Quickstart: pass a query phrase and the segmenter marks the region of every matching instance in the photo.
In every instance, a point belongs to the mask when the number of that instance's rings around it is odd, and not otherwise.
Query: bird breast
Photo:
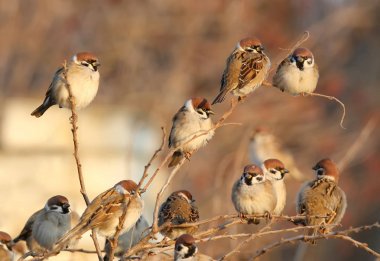
[[[232,195],[232,200],[234,204],[235,208],[239,213],[248,214],[263,214],[266,212],[272,212],[275,206],[276,202],[275,198],[273,194],[272,189],[270,184],[265,182],[265,183],[256,184],[249,186],[243,183],[240,183],[240,180],[235,183]]]
[[[183,146],[183,151],[191,151],[196,150],[206,145],[209,140],[211,139],[214,134],[214,129],[206,134],[191,140],[194,135],[200,134],[211,129],[214,126],[210,118],[206,119],[201,119],[198,114],[199,113],[186,111],[184,112],[179,112],[175,117],[170,137],[172,146],[173,147]],[[192,140],[189,142],[187,141]]]
[[[70,65],[67,74],[67,78],[71,88],[72,93],[75,98],[76,108],[79,109],[86,107],[93,100],[97,93],[99,84],[99,71],[93,71],[87,67],[75,65]],[[58,100],[57,102],[61,107],[70,108],[70,103],[68,99],[69,95],[61,74],[61,79],[58,84],[57,92],[56,96]]]

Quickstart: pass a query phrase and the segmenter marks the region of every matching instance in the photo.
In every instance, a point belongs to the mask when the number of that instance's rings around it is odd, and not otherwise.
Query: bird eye
[[[324,175],[325,172],[324,168],[320,168],[316,170],[318,176],[320,176]]]
[[[179,244],[176,248],[177,251],[181,251],[183,247],[180,245]]]
[[[312,64],[312,60],[310,59],[306,62],[310,65]]]
[[[272,169],[271,168],[270,173],[275,174],[276,174],[276,170]]]
[[[87,66],[88,68],[89,65],[90,64],[84,61],[80,63],[82,64],[81,65]]]
[[[198,114],[203,115],[204,115],[204,111],[202,109],[198,109],[197,112]]]

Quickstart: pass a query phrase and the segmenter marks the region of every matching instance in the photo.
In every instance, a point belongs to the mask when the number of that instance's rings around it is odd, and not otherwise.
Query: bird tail
[[[184,156],[184,154],[179,150],[178,150],[174,152],[172,156],[169,164],[168,165],[169,168],[174,166],[178,165]]]
[[[222,90],[213,101],[212,104],[213,105],[217,103],[220,103],[224,101],[225,99],[225,97],[228,91],[226,87],[225,89]]]
[[[42,104],[31,113],[31,115],[36,117],[38,118],[42,116],[46,111],[49,108],[54,104],[47,103],[45,102]]]

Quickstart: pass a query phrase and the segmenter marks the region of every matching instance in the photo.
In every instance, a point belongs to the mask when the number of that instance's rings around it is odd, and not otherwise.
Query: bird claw
[[[273,217],[271,213],[267,211],[264,213],[264,219],[265,217],[267,222],[271,221]]]
[[[190,152],[185,152],[184,155],[185,158],[190,161],[190,160],[192,153]]]

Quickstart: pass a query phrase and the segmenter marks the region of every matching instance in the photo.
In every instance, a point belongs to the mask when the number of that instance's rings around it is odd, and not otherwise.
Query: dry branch
[[[380,253],[377,252],[369,248],[367,244],[355,240],[347,235],[351,233],[356,233],[374,228],[380,228],[380,224],[377,222],[371,225],[367,225],[354,228],[351,228],[344,230],[333,232],[326,234],[320,234],[311,236],[305,235],[300,235],[288,238],[282,239],[279,241],[269,245],[257,251],[257,254],[251,259],[254,260],[258,258],[272,250],[284,244],[293,243],[299,241],[306,241],[323,239],[334,238],[342,239],[348,241],[352,243],[357,247],[361,248],[378,258],[380,257]]]
[[[91,203],[87,195],[83,176],[82,171],[82,166],[80,161],[79,152],[79,145],[77,135],[78,125],[77,127],[78,117],[76,111],[76,105],[75,98],[73,95],[72,90],[67,78],[67,65],[66,60],[63,65],[64,70],[63,71],[63,75],[66,87],[68,91],[70,104],[71,108],[71,113],[70,122],[72,126],[73,143],[74,147],[74,156],[76,163],[77,169],[80,185],[80,191],[84,199],[87,207]],[[102,259],[100,247],[97,238],[96,233],[93,229],[91,235],[95,247],[97,252],[98,258],[101,261]]]

